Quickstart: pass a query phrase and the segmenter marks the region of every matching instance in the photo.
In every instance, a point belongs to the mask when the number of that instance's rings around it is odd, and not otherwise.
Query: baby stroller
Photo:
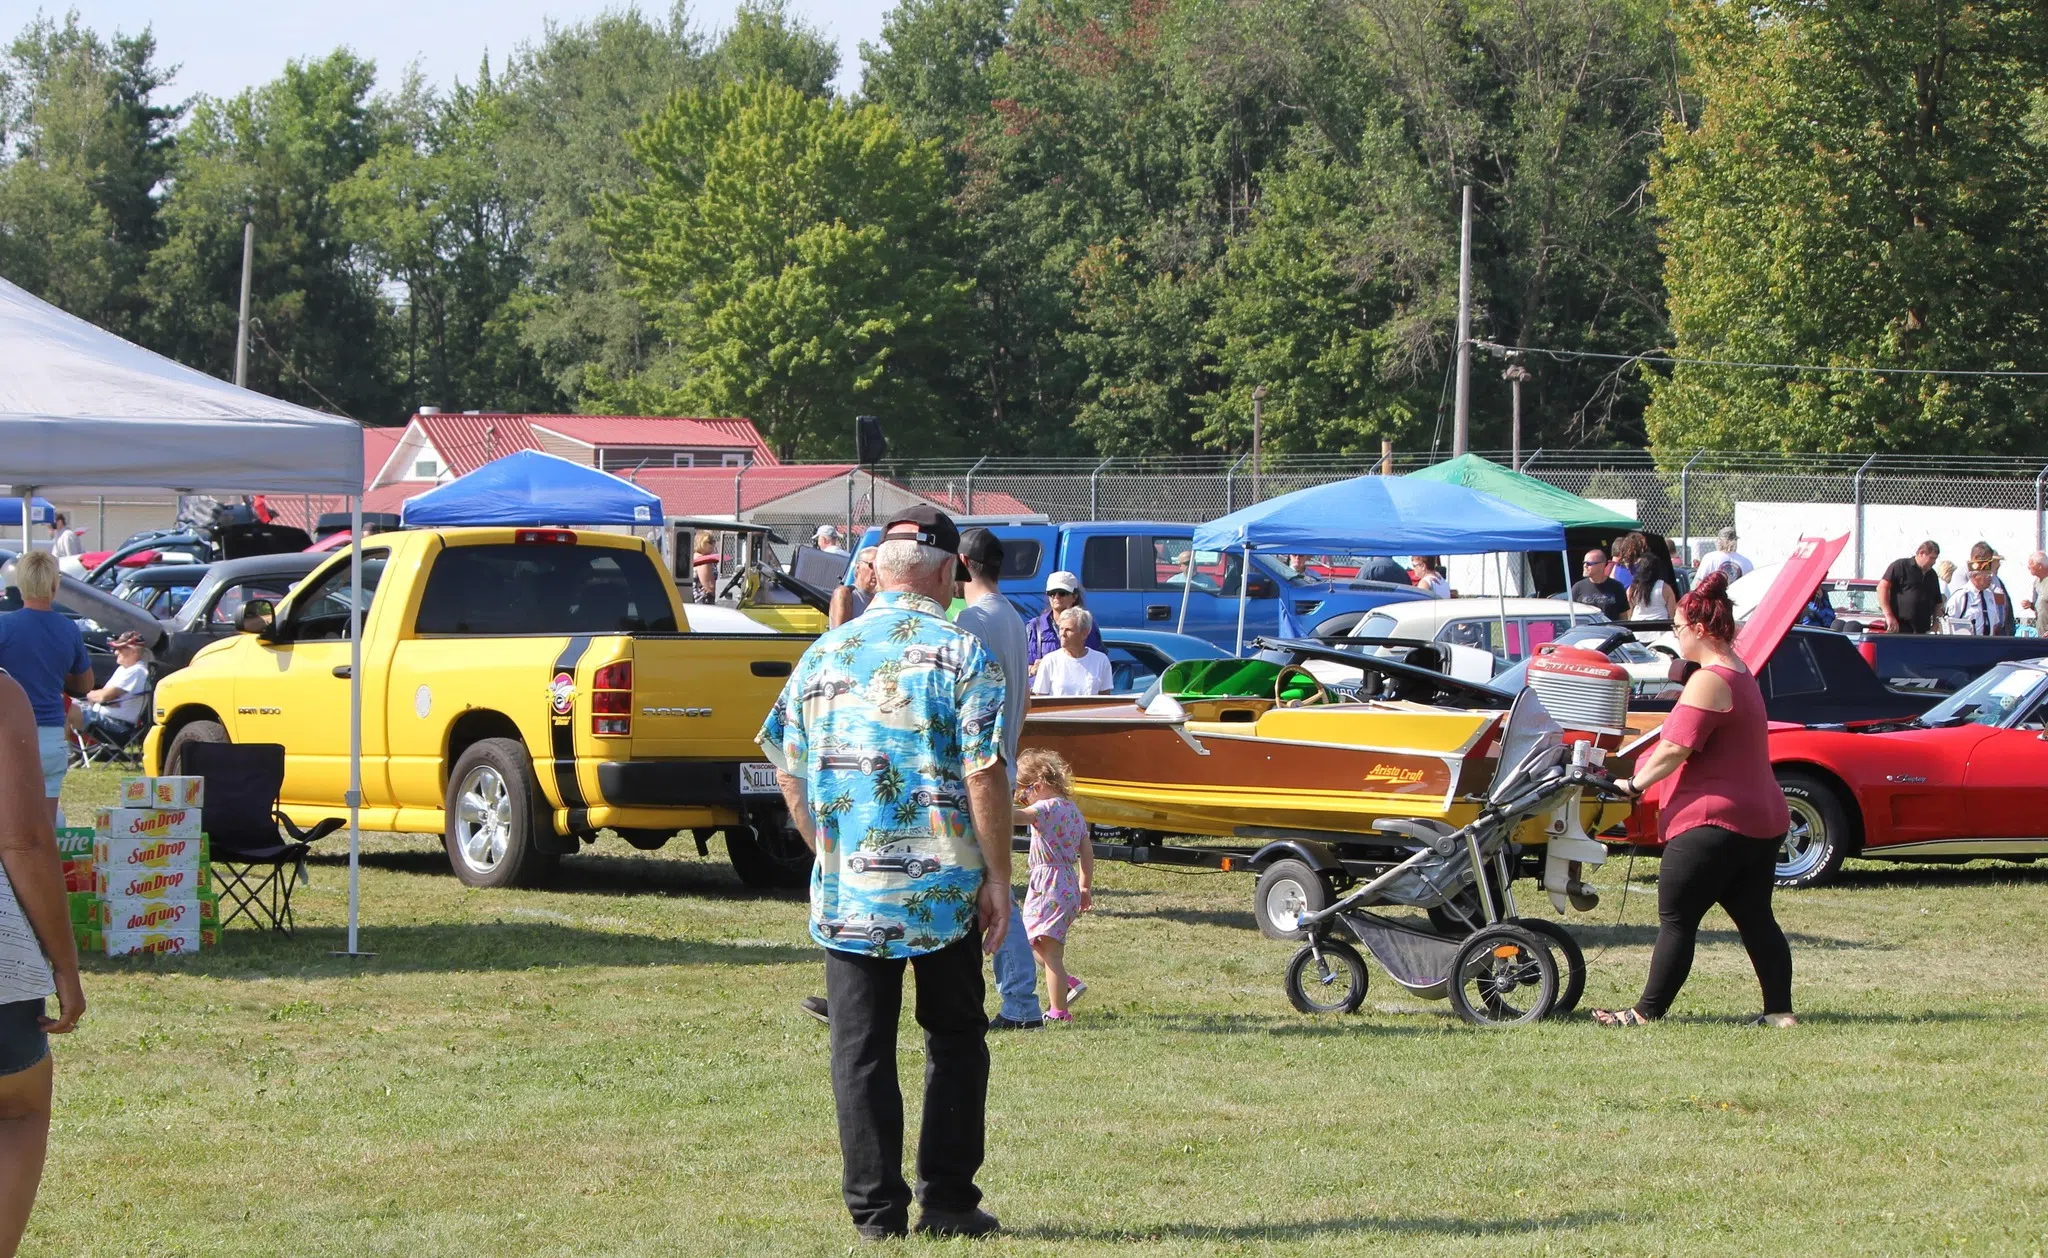
[[[1605,860],[1606,848],[1586,835],[1580,820],[1582,791],[1620,798],[1600,764],[1605,754],[1589,742],[1568,742],[1533,690],[1517,697],[1502,736],[1501,770],[1478,817],[1460,830],[1428,820],[1388,819],[1375,825],[1379,832],[1415,842],[1414,854],[1322,910],[1296,917],[1307,941],[1289,962],[1284,981],[1290,1000],[1302,1013],[1355,1012],[1366,995],[1368,977],[1364,959],[1340,934],[1359,941],[1399,985],[1420,998],[1449,1000],[1460,1017],[1476,1026],[1531,1023],[1574,1008],[1584,988],[1584,956],[1569,932],[1549,920],[1518,917],[1510,887],[1509,838],[1527,817],[1548,813],[1548,840],[1542,884],[1558,908],[1591,911],[1599,899],[1582,875]],[[1465,935],[1443,934],[1424,919],[1369,911],[1381,905],[1437,910],[1438,920],[1453,921],[1465,904],[1476,928]]]

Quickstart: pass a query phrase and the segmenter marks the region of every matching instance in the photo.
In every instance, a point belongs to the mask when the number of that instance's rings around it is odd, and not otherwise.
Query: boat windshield
[[[2048,670],[2037,664],[2002,663],[1970,683],[1930,710],[1920,720],[1928,726],[1971,724],[1987,726],[2001,725],[2048,681]]]

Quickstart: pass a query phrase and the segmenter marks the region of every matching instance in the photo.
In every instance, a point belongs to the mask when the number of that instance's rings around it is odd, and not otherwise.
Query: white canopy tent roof
[[[361,495],[363,485],[362,428],[354,421],[289,404],[187,368],[51,306],[5,280],[0,282],[0,477],[18,487],[148,487],[190,492],[257,492]]]
[[[347,955],[358,954],[358,868],[361,785],[361,495],[363,491],[363,436],[357,422],[295,406],[187,368],[53,307],[0,279],[0,472],[23,499],[24,543],[28,537],[28,501],[35,489],[53,487],[155,487],[187,492],[345,493],[352,502],[351,583],[351,777],[348,795],[350,844]]]

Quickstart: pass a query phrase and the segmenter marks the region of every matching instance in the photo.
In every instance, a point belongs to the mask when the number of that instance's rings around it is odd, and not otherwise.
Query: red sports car
[[[1828,881],[1847,857],[1915,861],[1960,861],[1987,857],[2028,861],[2048,853],[2048,657],[1999,664],[1915,720],[1860,727],[1773,725],[1770,740],[1771,758],[1791,811],[1792,824],[1778,868],[1780,886],[1805,887]]]

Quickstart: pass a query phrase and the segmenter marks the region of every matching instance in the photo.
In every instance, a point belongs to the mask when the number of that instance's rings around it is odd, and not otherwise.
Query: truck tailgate
[[[633,668],[630,737],[599,739],[605,759],[702,759],[753,760],[761,758],[753,740],[795,664],[814,639],[807,636],[754,634],[732,635],[685,634],[681,635],[637,635],[630,639]]]

